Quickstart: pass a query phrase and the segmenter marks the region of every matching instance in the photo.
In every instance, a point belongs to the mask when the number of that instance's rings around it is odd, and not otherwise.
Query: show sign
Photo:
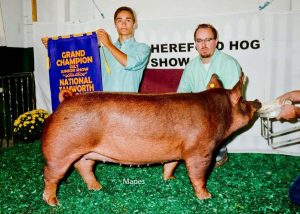
[[[64,89],[67,89],[76,94],[95,91],[102,91],[102,79],[100,61],[100,53],[99,53],[97,37],[95,32],[92,33],[79,35],[72,35],[63,37],[49,38],[48,43],[48,54],[50,61],[49,75],[50,83],[52,106],[53,112],[59,104],[59,92]]]
[[[188,54],[192,51],[195,50],[195,43],[193,42],[189,42],[185,43],[172,43],[166,44],[168,43],[160,44],[151,44],[151,51],[152,55],[160,54],[159,55],[158,57],[151,57],[149,67],[151,66],[152,68],[161,67],[171,67],[169,68],[178,67],[185,67],[188,62],[189,62],[190,58]],[[235,41],[229,41],[227,47],[226,45],[226,49],[230,51],[236,50],[259,49],[260,47],[260,43],[259,39],[249,40]],[[184,57],[178,57],[162,58],[161,55],[165,54],[169,54],[176,55],[174,54],[179,54],[182,53],[189,53]],[[224,50],[225,46],[224,42],[220,41],[218,41],[217,48],[219,50]]]

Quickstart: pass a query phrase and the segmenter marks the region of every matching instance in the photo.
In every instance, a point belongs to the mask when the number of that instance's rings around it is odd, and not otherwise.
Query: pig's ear
[[[245,77],[243,72],[241,72],[240,78],[239,80],[233,88],[230,93],[230,98],[232,105],[234,105],[238,103],[242,95],[242,91]]]
[[[218,75],[214,73],[211,77],[211,78],[206,88],[207,89],[219,88],[223,88],[223,86],[221,82],[218,77]]]

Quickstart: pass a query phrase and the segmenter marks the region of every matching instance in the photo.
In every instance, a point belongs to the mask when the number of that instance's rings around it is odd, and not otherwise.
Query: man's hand
[[[104,45],[111,53],[120,64],[125,67],[127,63],[127,55],[114,46],[114,45],[111,41],[109,34],[103,29],[96,30],[96,32],[99,46],[100,45]]]
[[[286,100],[289,100],[294,103],[295,102],[300,102],[300,90],[293,90],[295,91],[291,91],[284,94],[278,97],[277,99],[281,105],[282,104],[285,103]]]
[[[98,38],[98,44],[100,45],[104,45],[106,47],[110,46],[108,45],[112,45],[112,44],[109,34],[103,29],[100,29],[96,30],[97,40]]]
[[[276,118],[276,119],[281,120],[287,120],[289,121],[297,119],[298,115],[298,113],[300,110],[300,108],[293,105],[284,105],[282,106],[281,107],[281,111],[277,117]]]
[[[291,95],[290,97],[290,93],[285,93],[287,94],[284,94],[280,96],[275,100],[277,100],[279,104],[281,104],[286,103],[284,102],[288,100],[293,101]]]

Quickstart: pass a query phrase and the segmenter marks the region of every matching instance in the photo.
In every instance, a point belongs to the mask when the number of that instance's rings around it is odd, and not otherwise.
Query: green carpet
[[[43,158],[40,148],[40,141],[34,143],[15,146],[0,150],[0,213],[123,213],[256,213],[300,213],[300,207],[291,203],[288,197],[288,188],[300,172],[300,157],[296,157],[280,155],[256,154],[229,154],[229,161],[220,168],[215,168],[208,179],[208,189],[213,195],[212,199],[202,201],[197,199],[193,192],[192,187],[188,178],[186,168],[182,162],[175,171],[176,179],[167,181],[162,180],[162,166],[158,165],[147,167],[127,167],[111,164],[99,163],[96,167],[96,174],[103,187],[101,191],[89,191],[77,172],[73,171],[61,184],[58,192],[58,196],[61,205],[56,207],[50,207],[42,200],[43,184]],[[135,182],[140,184],[127,184],[128,181]]]

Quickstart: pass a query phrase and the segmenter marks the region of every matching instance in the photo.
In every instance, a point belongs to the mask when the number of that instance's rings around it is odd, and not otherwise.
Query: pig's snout
[[[253,102],[251,103],[253,107],[256,111],[262,107],[262,106],[261,102],[257,99],[253,100],[255,101],[251,101]]]
[[[256,99],[253,101],[247,101],[248,105],[248,108],[250,112],[250,116],[251,114],[250,118],[252,118],[257,112],[261,107],[262,105],[260,101]]]

